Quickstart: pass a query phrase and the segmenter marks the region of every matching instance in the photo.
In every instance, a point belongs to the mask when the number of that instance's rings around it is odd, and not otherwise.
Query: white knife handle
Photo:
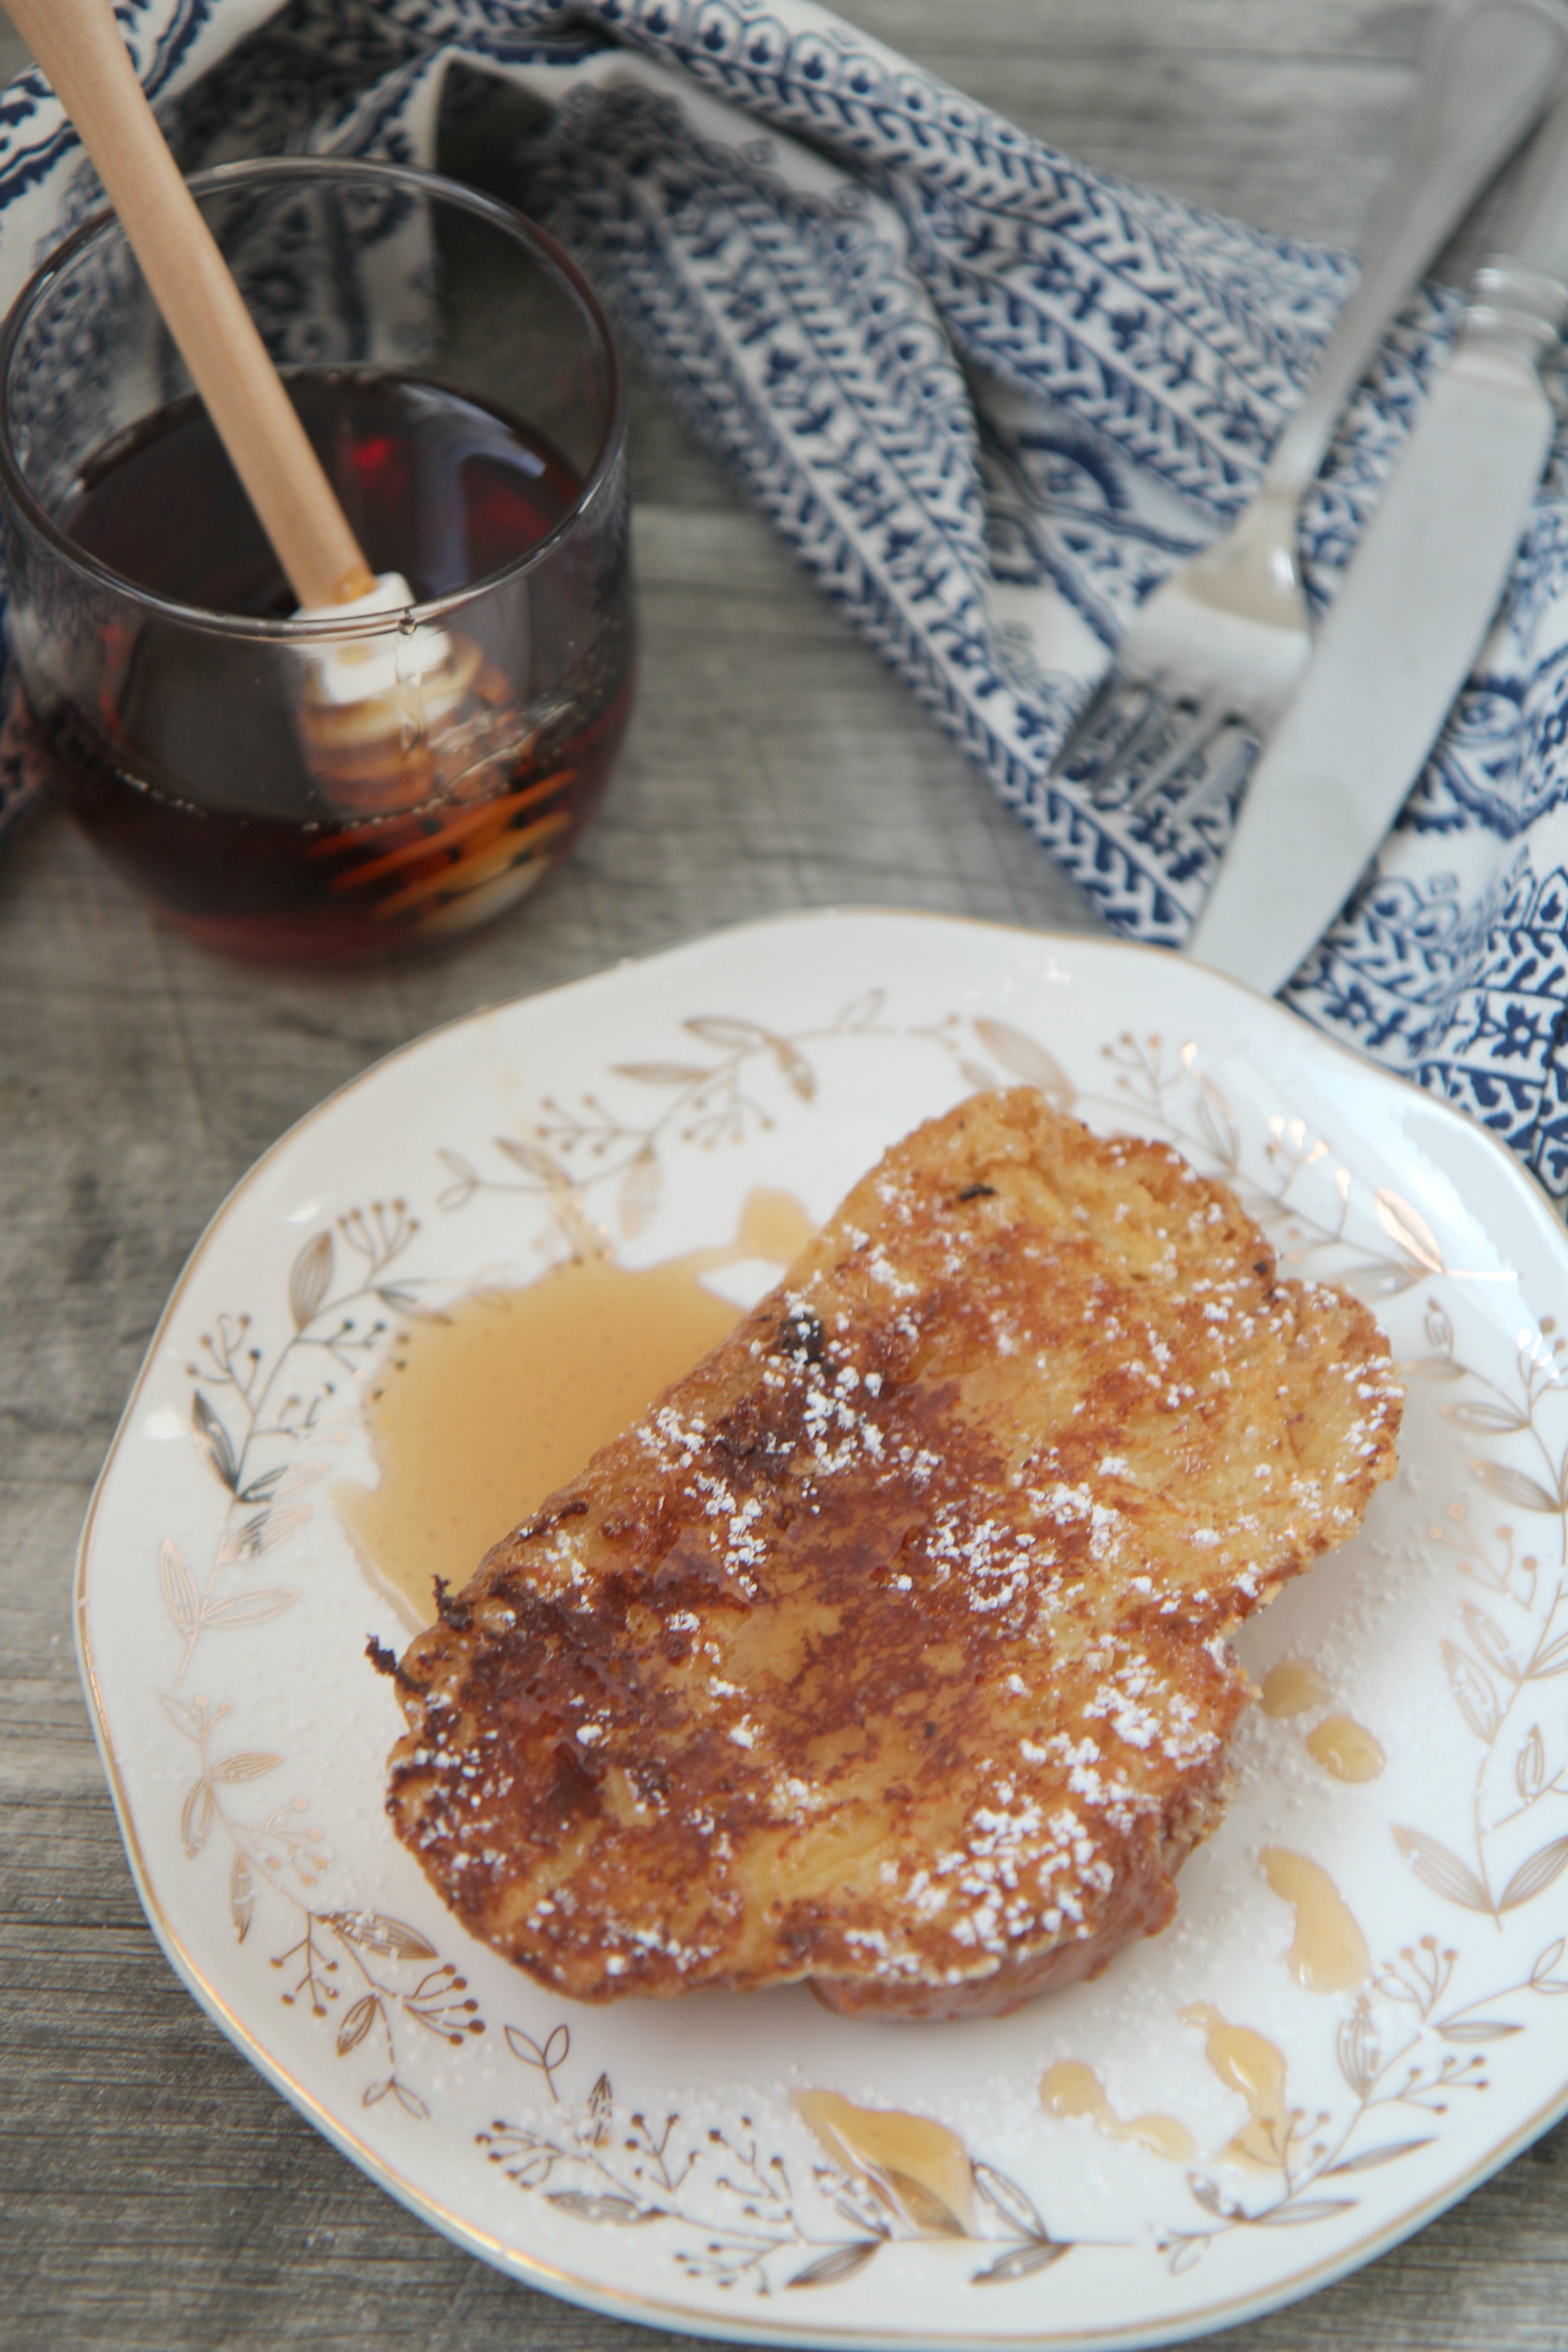
[[[1554,343],[1568,316],[1568,100],[1560,100],[1533,143],[1519,196],[1505,230],[1500,251],[1489,257],[1473,278],[1462,340],[1468,346],[1506,351],[1534,365]]]
[[[1424,49],[1421,84],[1395,170],[1365,241],[1362,277],[1340,315],[1312,382],[1275,450],[1264,479],[1293,505],[1314,477],[1346,403],[1373,355],[1389,319],[1467,209],[1560,88],[1568,68],[1568,7],[1560,0],[1448,0],[1436,15]]]

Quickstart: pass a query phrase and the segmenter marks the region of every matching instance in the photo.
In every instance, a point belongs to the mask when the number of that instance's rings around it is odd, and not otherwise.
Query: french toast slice
[[[1372,1316],[1335,1287],[1277,1279],[1274,1252],[1231,1192],[1159,1144],[1093,1134],[1020,1087],[971,1099],[895,1145],[736,1332],[500,1546],[395,1669],[409,1728],[392,1753],[389,1811],[399,1833],[462,1922],[539,1979],[576,2000],[805,1981],[834,2010],[936,2018],[996,2012],[1100,1969],[1124,1941],[1171,1918],[1175,1869],[1221,1812],[1227,1738],[1251,1692],[1226,1636],[1321,1552],[1350,1537],[1394,1461],[1402,1396]]]

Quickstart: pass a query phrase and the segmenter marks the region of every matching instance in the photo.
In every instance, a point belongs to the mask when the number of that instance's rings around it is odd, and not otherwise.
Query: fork
[[[1311,622],[1301,583],[1297,536],[1300,501],[1316,476],[1344,406],[1375,352],[1388,322],[1474,199],[1552,100],[1568,72],[1568,8],[1562,0],[1449,0],[1437,12],[1424,48],[1417,92],[1394,175],[1368,233],[1360,280],[1342,310],[1313,376],[1241,519],[1217,541],[1182,565],[1141,607],[1110,670],[1058,757],[1052,774],[1082,788],[1099,809],[1137,810],[1173,785],[1184,814],[1236,795],[1289,701],[1311,651]]]

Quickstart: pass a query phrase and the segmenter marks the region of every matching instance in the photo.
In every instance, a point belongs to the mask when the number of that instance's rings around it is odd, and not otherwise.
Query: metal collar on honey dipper
[[[5,6],[68,114],[94,165],[156,303],[306,619],[409,614],[415,594],[401,573],[374,575],[216,244],[180,173],[139,82],[108,0],[5,0]],[[504,678],[470,642],[405,618],[395,633],[337,641],[311,660],[300,720],[311,776],[335,808],[366,816],[412,808],[443,793],[469,802],[496,789],[495,764],[519,751],[521,730]]]

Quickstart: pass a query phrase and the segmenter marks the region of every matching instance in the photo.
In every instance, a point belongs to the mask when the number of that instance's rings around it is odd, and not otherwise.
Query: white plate
[[[1232,2323],[1322,2284],[1411,2231],[1510,2158],[1567,2106],[1568,1608],[1563,1608],[1568,1391],[1553,1369],[1568,1321],[1568,1242],[1542,1196],[1484,1131],[1231,983],[1159,952],[911,915],[852,911],[764,922],[460,1022],[389,1058],[309,1117],[242,1181],[195,1250],[158,1329],[89,1514],[78,1572],[80,1655],[128,1849],[153,1926],[190,1990],[257,2066],[373,2178],[463,2245],[517,2275],[615,2315],[738,2339],[829,2346],[1146,2345]],[[729,1238],[752,1186],[786,1187],[820,1217],[887,1142],[980,1084],[1043,1083],[1098,1128],[1163,1136],[1251,1195],[1289,1264],[1358,1284],[1412,1371],[1401,1465],[1356,1542],[1291,1590],[1245,1639],[1248,1665],[1310,1660],[1327,1689],[1315,1712],[1244,1725],[1232,1810],[1183,1875],[1177,1924],[1118,1958],[1105,1976],[998,2021],[912,2027],[832,2018],[802,1991],[574,2010],[467,1939],[389,1832],[382,1766],[400,1723],[391,1690],[363,1663],[367,1630],[400,1644],[405,1630],[367,1584],[321,1483],[361,1459],[364,1369],[396,1301],[537,1270],[559,1244],[560,1168],[637,1265]],[[790,2097],[808,2086],[934,2119],[974,2161],[954,2191],[965,2235],[921,2235],[935,2208],[877,2200],[867,2176],[835,2178]],[[1296,1916],[1259,1857],[1285,1848],[1328,1874],[1366,1943],[1365,1981],[1316,1991],[1290,1966]],[[1184,2162],[1041,2105],[1041,2077],[1066,2062],[1094,2068],[1116,2117],[1175,2117],[1194,2151]],[[1381,1778],[1346,1785],[1316,1762],[1306,1738],[1331,1713],[1369,1726],[1388,1755]],[[1216,2016],[1247,2030],[1228,2067]]]

